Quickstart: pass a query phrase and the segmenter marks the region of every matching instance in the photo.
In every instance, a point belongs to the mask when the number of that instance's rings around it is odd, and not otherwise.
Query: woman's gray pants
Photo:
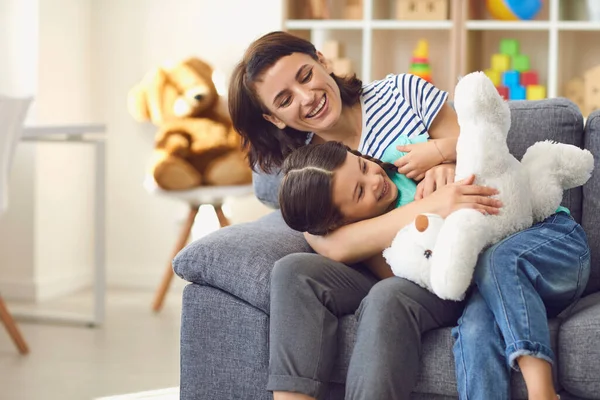
[[[346,383],[346,399],[390,400],[407,399],[416,383],[421,353],[421,335],[428,330],[455,324],[462,310],[463,303],[444,301],[409,281],[395,277],[379,281],[363,266],[349,267],[316,254],[302,253],[286,256],[275,264],[271,277],[270,334],[270,357],[268,390],[297,392],[318,398],[325,394],[337,352],[338,317],[357,312],[358,326],[355,346],[351,358]]]

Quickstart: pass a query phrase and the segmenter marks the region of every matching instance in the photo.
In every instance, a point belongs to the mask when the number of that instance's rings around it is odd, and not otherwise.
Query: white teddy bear
[[[459,210],[451,214],[444,220],[440,216],[428,214],[418,216],[414,222],[399,231],[392,244],[383,254],[395,275],[408,279],[431,291],[443,299],[462,300],[470,284],[478,256],[482,250],[508,236],[550,216],[559,208],[564,190],[583,185],[590,178],[594,165],[592,154],[575,146],[547,141],[539,142],[529,147],[521,162],[510,154],[506,141],[511,121],[509,108],[487,76],[482,72],[474,72],[461,79],[455,88],[455,104],[460,130],[457,147],[456,181],[475,174],[475,184],[497,188],[503,205],[498,215],[486,215],[471,209]]]

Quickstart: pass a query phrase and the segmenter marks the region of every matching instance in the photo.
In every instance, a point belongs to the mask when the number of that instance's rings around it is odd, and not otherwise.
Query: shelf
[[[550,22],[546,21],[506,21],[484,20],[468,20],[465,25],[468,30],[499,30],[522,31],[536,31],[549,30],[551,26]]]
[[[557,25],[559,30],[568,31],[600,31],[600,22],[580,21],[561,21],[557,23]]]
[[[407,30],[450,30],[453,25],[452,21],[445,20],[427,21],[409,21],[387,20],[373,20],[370,25],[373,29]]]
[[[289,20],[285,22],[285,28],[293,30],[314,29],[324,29],[359,30],[365,28],[365,23],[361,20],[315,20],[308,19],[304,20]]]

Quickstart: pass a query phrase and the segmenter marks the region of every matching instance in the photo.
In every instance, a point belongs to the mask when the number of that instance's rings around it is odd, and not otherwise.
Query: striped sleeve
[[[421,78],[411,74],[400,74],[396,76],[396,84],[400,93],[428,129],[429,129],[438,112],[446,101],[448,93],[436,87],[432,84]]]

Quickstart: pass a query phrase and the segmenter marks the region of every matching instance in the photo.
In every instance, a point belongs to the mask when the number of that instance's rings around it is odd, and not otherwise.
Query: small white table
[[[95,190],[96,194],[94,224],[94,303],[93,315],[83,315],[68,313],[40,313],[16,310],[13,314],[18,318],[42,321],[81,324],[91,327],[99,326],[104,322],[105,310],[105,284],[106,280],[105,257],[105,198],[106,194],[105,179],[105,138],[106,126],[102,124],[83,124],[79,125],[69,125],[25,126],[21,137],[21,141],[32,142],[82,143],[92,145],[95,149]]]

